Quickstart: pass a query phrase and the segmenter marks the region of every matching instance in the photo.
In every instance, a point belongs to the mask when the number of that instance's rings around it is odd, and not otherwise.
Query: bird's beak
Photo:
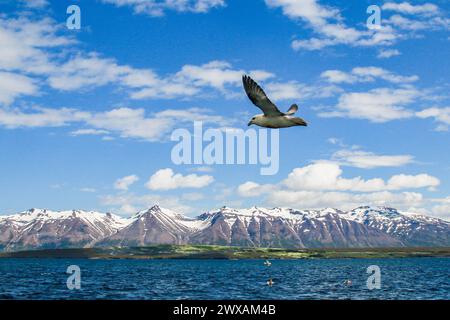
[[[251,126],[253,123],[251,120],[248,124],[248,126]]]

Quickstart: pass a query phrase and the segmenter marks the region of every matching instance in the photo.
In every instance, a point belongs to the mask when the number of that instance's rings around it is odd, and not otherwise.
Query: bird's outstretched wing
[[[284,114],[271,102],[262,89],[255,81],[245,74],[243,77],[243,84],[247,95],[252,102],[254,104],[262,110],[265,116],[280,116]]]
[[[298,110],[298,106],[297,104],[293,104],[288,110],[286,113],[286,115],[291,115],[295,114]]]

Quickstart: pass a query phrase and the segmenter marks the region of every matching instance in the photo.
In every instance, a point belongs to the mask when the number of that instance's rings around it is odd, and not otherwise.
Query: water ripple
[[[406,258],[404,259],[341,259],[319,260],[274,260],[270,268],[265,267],[261,260],[241,260],[237,261],[217,260],[115,260],[13,259],[0,259],[0,299],[203,299],[249,299],[253,300],[268,299],[450,299],[450,260],[446,258]],[[366,267],[376,264],[382,269],[382,288],[378,290],[368,290],[366,286],[367,276]],[[81,290],[67,290],[66,281],[68,276],[65,272],[67,267],[75,264],[81,267]],[[272,287],[267,286],[266,282],[271,277],[275,283]],[[352,279],[352,286],[344,286],[345,279]]]

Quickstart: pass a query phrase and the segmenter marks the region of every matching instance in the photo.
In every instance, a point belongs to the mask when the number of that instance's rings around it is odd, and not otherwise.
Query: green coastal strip
[[[93,248],[73,249],[51,249],[31,251],[9,252],[0,253],[0,258],[75,258],[98,259],[230,259],[314,259],[349,258],[397,258],[420,257],[450,257],[450,248],[384,248],[330,249],[296,249],[258,248],[250,248],[208,245],[153,245],[155,246],[134,247]]]

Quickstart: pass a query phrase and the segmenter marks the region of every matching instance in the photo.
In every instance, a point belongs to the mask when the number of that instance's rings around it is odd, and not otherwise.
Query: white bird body
[[[263,114],[261,114],[253,117],[249,124],[249,125],[254,124],[262,127],[271,128],[285,128],[289,127],[302,125],[301,122],[304,122],[301,118],[295,117],[289,115],[285,115],[273,117],[268,117]]]
[[[298,106],[294,103],[286,113],[281,112],[269,99],[259,85],[252,79],[249,76],[243,75],[243,83],[245,91],[247,95],[254,105],[261,109],[264,113],[253,117],[248,124],[249,126],[253,124],[263,127],[270,128],[285,128],[295,126],[307,126],[307,123],[301,118],[292,116],[298,111]]]

